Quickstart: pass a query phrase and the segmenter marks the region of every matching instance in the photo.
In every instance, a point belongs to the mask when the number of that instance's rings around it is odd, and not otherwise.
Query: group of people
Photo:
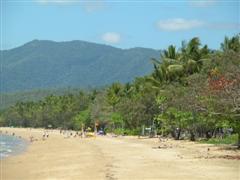
[[[42,137],[42,139],[43,141],[47,139],[48,137],[49,139],[49,132],[45,130],[44,131]],[[30,135],[29,138],[30,138],[30,142],[38,141],[39,140],[32,135]]]
[[[95,137],[95,133],[93,132],[89,132],[89,130],[84,131],[80,131],[64,130],[60,129],[59,133],[65,137],[63,138],[71,138],[71,137],[75,138],[79,137],[83,138],[88,137]],[[38,141],[40,139],[43,141],[47,140],[49,137],[49,133],[52,131],[56,131],[54,130],[50,130],[48,129],[46,130],[47,129],[43,130],[43,134],[42,134],[41,138],[37,138],[31,133],[30,132],[29,140],[31,143],[35,141]],[[3,134],[5,132],[5,134],[15,136],[21,138],[21,136],[16,136],[16,135],[13,131],[12,133],[7,131],[5,131],[0,130],[0,134]],[[31,132],[31,128],[27,129]]]
[[[9,135],[15,136],[15,133],[14,132]],[[4,131],[0,130],[0,134],[3,134],[3,132]],[[5,134],[8,134],[8,131],[5,131]],[[18,136],[18,138],[21,138],[21,136]]]
[[[84,133],[78,131],[76,132],[71,131],[67,130],[60,130],[60,134],[61,134],[65,137],[63,138],[68,138],[72,137],[76,138],[77,137],[82,137],[80,138],[84,137]]]
[[[49,135],[48,131],[44,131],[42,138],[42,140],[44,140],[48,138],[49,138]]]
[[[88,137],[96,137],[97,132],[96,134],[96,132],[92,132],[90,128],[88,128],[88,129],[80,131],[64,130],[61,129],[60,132],[60,134],[64,136],[64,138],[68,138],[72,137],[74,138],[79,137],[83,138]]]

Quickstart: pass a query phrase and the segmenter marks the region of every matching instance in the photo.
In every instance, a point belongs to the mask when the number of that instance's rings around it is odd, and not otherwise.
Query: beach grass
[[[231,135],[221,138],[220,137],[207,139],[202,139],[198,142],[203,143],[212,144],[216,145],[225,144],[235,144],[237,141],[237,134],[232,134],[234,135]]]

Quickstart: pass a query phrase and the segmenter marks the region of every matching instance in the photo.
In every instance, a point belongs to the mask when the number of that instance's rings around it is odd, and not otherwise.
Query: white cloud
[[[178,31],[187,30],[195,28],[202,27],[205,23],[201,21],[197,20],[188,20],[180,18],[175,18],[173,19],[161,20],[157,22],[157,26],[160,30],[169,31]]]
[[[188,20],[180,18],[175,18],[173,19],[161,20],[157,22],[157,27],[159,30],[166,31],[181,31],[188,30],[196,28],[202,28],[218,30],[225,29],[240,29],[240,23],[221,22],[216,23],[214,22],[205,22],[198,20]]]
[[[207,7],[217,4],[217,0],[194,0],[196,1],[190,0],[189,2],[191,6],[196,7]]]
[[[76,1],[68,0],[36,0],[38,3],[47,4],[53,3],[58,4],[67,4],[75,2]]]
[[[102,35],[102,40],[108,43],[114,43],[112,44],[119,43],[121,39],[121,38],[120,34],[115,32],[107,32]]]

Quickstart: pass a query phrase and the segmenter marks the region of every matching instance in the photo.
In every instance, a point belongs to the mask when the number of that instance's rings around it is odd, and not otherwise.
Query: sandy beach
[[[240,179],[240,159],[239,161],[240,151],[229,149],[225,147],[202,144],[184,141],[165,140],[160,142],[158,138],[150,139],[139,139],[136,137],[108,137],[110,136],[91,138],[85,138],[75,137],[65,138],[56,130],[49,132],[49,138],[42,140],[43,130],[39,129],[0,128],[3,132],[8,131],[8,134],[14,133],[18,136],[29,140],[30,135],[39,140],[30,143],[26,151],[20,154],[5,158],[1,162],[1,180],[67,180],[104,179],[108,180],[121,179],[137,179],[153,179],[172,180],[176,179],[187,180],[225,180],[227,179],[236,180]]]

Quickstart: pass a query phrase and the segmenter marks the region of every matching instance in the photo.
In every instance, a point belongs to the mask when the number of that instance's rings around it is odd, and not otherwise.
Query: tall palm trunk
[[[238,131],[238,143],[237,144],[239,150],[240,148],[240,131]]]

